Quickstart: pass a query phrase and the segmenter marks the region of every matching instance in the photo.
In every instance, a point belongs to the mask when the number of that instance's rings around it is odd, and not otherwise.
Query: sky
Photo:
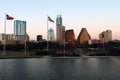
[[[49,15],[55,22],[57,15],[62,15],[63,25],[64,25],[66,30],[73,29],[74,29],[75,37],[76,38],[77,38],[81,30],[81,28],[86,28],[92,39],[99,39],[99,34],[104,31],[109,30],[113,31],[112,32],[113,39],[118,39],[120,40],[120,0],[0,0],[0,33],[4,33],[4,28],[5,14],[8,14],[16,19],[13,20],[22,20],[27,21],[27,32],[30,37],[30,40],[36,40],[36,36],[39,35],[43,35],[43,38],[46,39],[47,35],[47,15]],[[12,34],[14,33],[14,29],[13,22],[15,21],[8,21],[7,19],[6,26],[6,31],[8,34]],[[56,23],[53,23],[49,22],[49,27],[53,28],[56,35]]]

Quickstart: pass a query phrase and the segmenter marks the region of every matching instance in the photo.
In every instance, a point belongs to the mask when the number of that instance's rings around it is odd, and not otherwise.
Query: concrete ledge
[[[25,58],[41,58],[43,56],[0,56],[0,59],[12,59]]]

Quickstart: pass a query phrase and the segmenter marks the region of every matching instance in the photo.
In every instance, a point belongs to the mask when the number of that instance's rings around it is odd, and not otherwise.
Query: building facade
[[[65,35],[65,42],[72,43],[74,46],[75,42],[75,37],[73,29],[69,30],[66,30]]]
[[[57,34],[56,39],[60,44],[64,44],[65,38],[65,27],[63,26],[57,26],[57,31],[56,34],[57,32],[56,36]]]
[[[82,28],[80,34],[78,36],[78,40],[77,38],[78,43],[82,44],[87,43],[88,43],[88,42],[91,38],[87,30],[85,29],[87,28]]]
[[[15,35],[13,34],[6,34],[6,41],[5,40],[5,34],[3,33],[1,33],[0,36],[0,44],[5,45],[3,44],[10,45],[23,44],[25,44],[25,41],[20,40],[22,41],[16,41],[15,39]],[[27,34],[27,39],[26,37],[27,41],[29,40],[29,36]]]
[[[37,35],[37,41],[42,41],[42,35]]]
[[[107,31],[103,31],[103,32],[99,34],[99,39],[101,42],[102,43],[109,43],[107,42],[112,41],[112,31],[110,30],[105,30]]]
[[[14,36],[15,38],[14,34],[6,34],[6,42],[7,41],[14,41]],[[0,36],[0,41],[4,41],[5,39],[5,34],[3,33],[1,33]]]
[[[48,31],[48,41],[55,41],[55,38],[54,31],[51,27]]]
[[[111,41],[112,41],[112,31],[110,30],[106,30],[106,32],[108,36],[108,40]]]
[[[100,43],[100,40],[94,39],[92,39],[88,41],[88,44],[91,45]]]
[[[15,40],[26,40],[27,35],[26,34],[26,21],[16,20],[14,22],[14,30]]]
[[[61,45],[64,44],[65,38],[65,26],[62,25],[62,19],[61,15],[57,15],[56,22],[56,41],[58,41]]]

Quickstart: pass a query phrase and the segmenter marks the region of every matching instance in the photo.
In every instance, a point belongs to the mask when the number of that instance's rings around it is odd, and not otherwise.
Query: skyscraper
[[[61,15],[57,15],[56,22],[56,39],[62,46],[64,44],[65,38],[65,26],[62,25],[62,19]]]
[[[14,22],[14,30],[15,40],[26,40],[26,21],[16,20]]]
[[[112,41],[112,31],[110,30],[105,30],[107,31],[103,31],[103,32],[99,34],[99,39],[101,42],[102,43],[109,43],[107,42]]]
[[[73,29],[69,30],[66,30],[65,35],[65,42],[68,42],[73,44],[74,46],[75,41],[75,37]]]
[[[84,43],[88,43],[88,42],[91,38],[87,30],[85,29],[87,28],[82,28],[77,40],[78,40],[79,43],[83,44]]]
[[[51,27],[48,31],[48,40],[51,41],[55,41],[55,38],[54,31]]]
[[[112,41],[112,31],[110,30],[106,30],[106,32],[108,35],[108,40],[111,41]]]
[[[62,19],[61,15],[57,15],[56,22],[56,26],[62,26]]]

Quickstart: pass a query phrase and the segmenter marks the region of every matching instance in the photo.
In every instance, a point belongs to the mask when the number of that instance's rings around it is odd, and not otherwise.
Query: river
[[[18,59],[0,59],[0,80],[120,80],[120,58],[118,57],[106,57],[100,58],[91,57],[87,58],[36,58]]]

